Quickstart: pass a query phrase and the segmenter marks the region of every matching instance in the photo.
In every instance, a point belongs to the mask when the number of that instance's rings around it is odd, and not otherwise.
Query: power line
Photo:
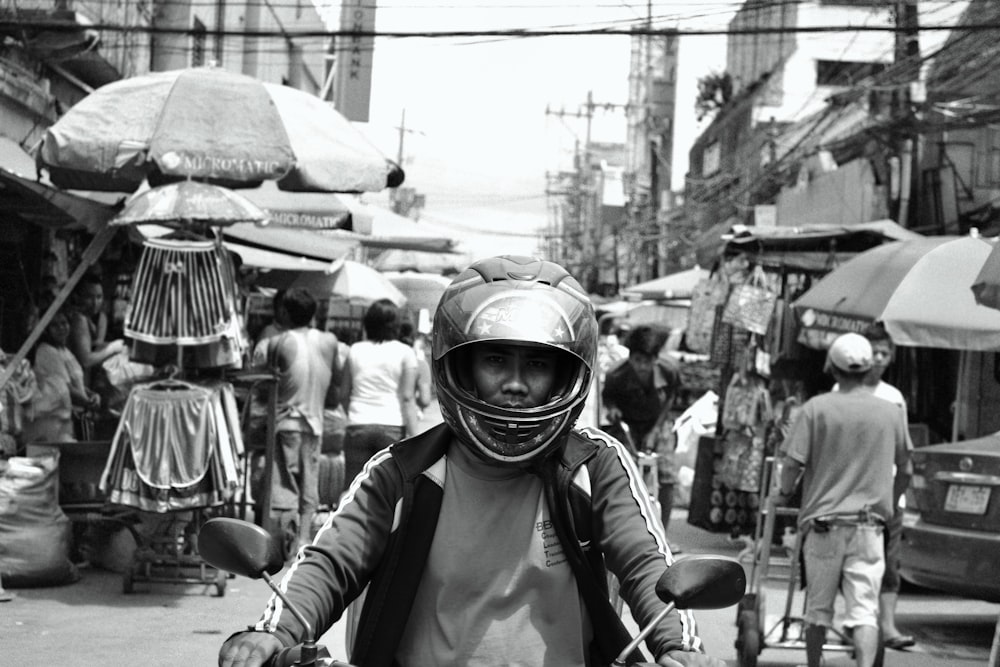
[[[823,26],[787,26],[711,29],[630,27],[626,28],[586,28],[540,29],[521,28],[486,30],[392,31],[380,30],[367,31],[345,30],[242,30],[226,29],[212,30],[212,35],[266,38],[351,37],[368,38],[422,38],[426,39],[449,38],[493,37],[526,38],[586,36],[716,36],[872,32],[891,33],[904,32],[901,28],[891,25],[879,26],[827,25]],[[57,20],[0,20],[0,32],[31,30],[44,30],[58,32],[77,32],[83,29],[98,31],[155,34],[202,35],[203,31],[187,27],[133,26],[105,23],[82,26],[76,22]],[[976,32],[1000,29],[1000,21],[980,23],[920,26],[920,32],[937,31]]]

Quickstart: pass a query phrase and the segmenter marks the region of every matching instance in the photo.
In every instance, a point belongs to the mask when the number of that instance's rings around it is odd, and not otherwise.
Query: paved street
[[[25,665],[58,661],[78,667],[104,667],[133,661],[151,667],[214,665],[217,648],[229,633],[256,618],[268,593],[264,583],[241,578],[229,579],[224,597],[214,597],[212,586],[138,583],[134,595],[122,594],[122,575],[87,568],[78,583],[62,587],[18,590],[18,599],[0,605],[0,633],[4,665]],[[997,605],[939,595],[925,591],[906,590],[902,596],[898,614],[901,627],[918,638],[917,650],[887,653],[886,666],[932,665],[983,665],[987,659],[998,609]],[[671,537],[687,554],[712,553],[736,556],[742,547],[724,535],[713,534],[686,524],[684,510],[677,510],[671,526]],[[711,653],[736,666],[735,639],[735,608],[698,613],[701,633]],[[759,666],[804,664],[804,651],[767,647],[760,656]],[[784,600],[784,582],[774,581],[766,584],[768,627],[778,620]],[[342,655],[343,630],[338,625],[324,639],[336,655]],[[845,654],[839,654],[826,661],[832,667],[854,664]]]
[[[0,605],[1,666],[61,661],[76,667],[105,667],[134,661],[151,667],[213,665],[222,640],[242,625],[256,620],[269,593],[265,583],[241,578],[228,579],[224,597],[215,597],[213,586],[137,582],[135,594],[123,595],[121,574],[86,568],[79,582],[63,587],[18,590],[18,599]],[[999,605],[945,596],[924,590],[905,589],[897,611],[900,628],[918,638],[918,647],[907,652],[887,652],[886,667],[945,665],[960,667],[984,664],[988,658]],[[727,534],[711,533],[686,523],[686,509],[674,511],[669,533],[671,542],[683,547],[683,556],[704,553],[738,557],[745,544],[730,540]],[[709,652],[736,666],[736,609],[698,612],[699,630]],[[788,581],[776,556],[771,572],[775,577],[764,584],[766,629],[776,626],[783,613]],[[758,662],[761,667],[805,664],[804,650],[775,648],[776,635],[768,640]],[[336,657],[344,657],[342,624],[338,624],[322,638]],[[838,667],[854,664],[844,652],[828,657],[827,666]],[[428,427],[441,418],[435,403],[426,412],[421,426]],[[801,593],[794,600],[792,617],[801,611]]]

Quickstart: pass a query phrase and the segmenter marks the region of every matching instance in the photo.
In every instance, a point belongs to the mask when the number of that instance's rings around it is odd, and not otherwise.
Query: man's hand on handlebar
[[[220,650],[219,657],[219,667],[261,667],[282,648],[281,642],[272,634],[264,632],[249,631],[236,634],[227,639]]]
[[[674,650],[661,657],[656,664],[665,667],[725,667],[727,662],[703,653],[677,650]]]

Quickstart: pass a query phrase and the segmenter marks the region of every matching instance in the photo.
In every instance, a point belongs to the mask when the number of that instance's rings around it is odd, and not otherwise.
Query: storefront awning
[[[622,290],[622,297],[627,300],[632,301],[650,300],[669,301],[691,298],[695,286],[703,279],[709,277],[709,271],[698,267],[689,269],[641,283],[630,286]]]
[[[244,245],[315,260],[331,262],[345,257],[360,244],[360,240],[353,235],[349,237],[341,237],[315,231],[269,226],[262,227],[247,223],[239,223],[222,229],[224,239]]]
[[[36,173],[33,159],[15,142],[0,135],[0,213],[17,217],[25,222],[51,228],[84,228],[93,234],[109,221],[121,208],[120,196],[106,193],[76,193],[59,189],[44,180],[36,180],[32,178]]]
[[[353,224],[352,228],[363,246],[375,248],[396,248],[429,252],[451,252],[454,247],[454,240],[427,230],[419,222],[383,208],[363,203],[359,198],[349,195],[338,195],[339,200],[351,211]]]
[[[364,203],[358,197],[344,194],[287,192],[279,190],[273,183],[266,182],[257,188],[241,191],[244,196],[268,212],[272,218],[271,227],[315,231],[340,242],[353,241],[365,247],[384,249],[392,248],[433,252],[449,252],[454,246],[453,240],[428,231],[416,221],[380,207]]]
[[[813,225],[766,227],[734,225],[720,237],[724,245],[721,251],[722,256],[746,255],[762,266],[781,267],[810,272],[824,273],[858,253],[891,241],[923,238],[921,234],[905,229],[892,220],[879,220],[851,225]]]

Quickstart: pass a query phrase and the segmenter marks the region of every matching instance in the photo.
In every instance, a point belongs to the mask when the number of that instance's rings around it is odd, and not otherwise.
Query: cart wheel
[[[134,579],[133,572],[130,567],[123,575],[122,584],[122,589],[124,594],[130,594],[134,592]]]
[[[736,616],[738,625],[743,612],[751,610],[757,611],[757,593],[746,593],[738,604],[737,612]]]
[[[227,584],[227,577],[225,572],[220,570],[217,573],[214,585],[216,590],[216,597],[224,597]]]
[[[760,642],[760,634],[758,620],[756,613],[748,610],[741,613],[738,624],[738,636],[736,642],[739,667],[756,667],[757,659],[761,649]]]

